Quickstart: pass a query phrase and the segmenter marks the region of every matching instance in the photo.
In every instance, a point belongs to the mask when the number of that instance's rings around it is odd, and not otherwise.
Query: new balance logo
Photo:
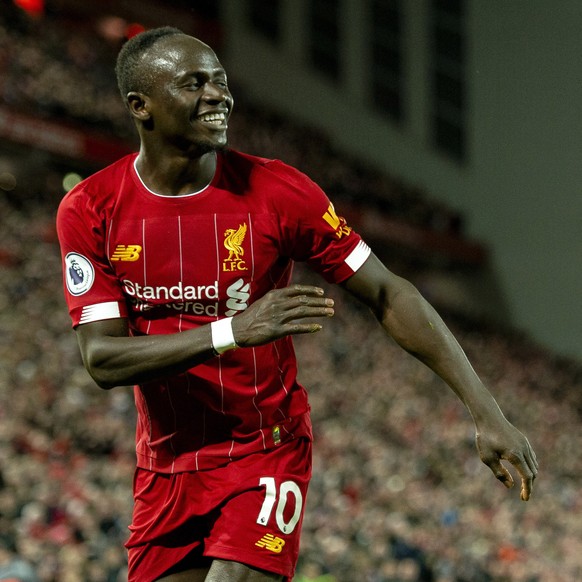
[[[133,262],[139,259],[142,248],[140,245],[123,245],[119,244],[115,249],[115,250],[110,258],[111,261],[120,261]]]
[[[257,547],[264,548],[274,553],[280,554],[285,544],[285,540],[281,538],[277,537],[272,534],[266,534],[258,541],[255,544]]]

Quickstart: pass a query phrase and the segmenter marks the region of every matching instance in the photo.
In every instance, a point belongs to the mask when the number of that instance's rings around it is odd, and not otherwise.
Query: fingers
[[[289,287],[272,291],[268,294],[273,301],[270,303],[271,315],[272,320],[283,325],[307,318],[313,318],[330,317],[334,315],[334,301],[330,298],[324,297],[324,290],[318,287],[303,285],[293,285]],[[299,325],[300,328],[304,326]]]
[[[508,488],[514,487],[514,480],[502,461],[507,461],[512,464],[519,474],[521,481],[520,498],[525,501],[529,500],[538,471],[539,466],[536,455],[527,438],[508,422],[501,432],[497,426],[492,434],[486,435],[479,431],[476,438],[481,461],[489,467],[499,481],[500,481]]]
[[[528,501],[531,495],[533,488],[533,483],[534,477],[528,478],[522,477],[521,482],[521,492],[520,496],[522,501]]]
[[[528,501],[532,495],[534,481],[537,475],[538,469],[538,464],[534,451],[530,448],[525,457],[517,456],[508,456],[507,459],[517,470],[521,478],[521,485],[520,498],[524,501]],[[514,480],[511,474],[501,462],[500,458],[488,461],[484,461],[489,467],[499,481],[503,483],[507,489],[514,487]]]
[[[319,297],[311,297],[304,295],[298,295],[287,302],[284,308],[281,309],[280,316],[281,323],[286,323],[295,321],[306,318],[321,317],[329,317],[333,316],[335,312],[333,308],[334,304],[333,300],[329,298]]]
[[[249,347],[264,344],[291,335],[314,333],[322,329],[322,324],[312,320],[330,317],[334,315],[334,301],[324,295],[324,290],[319,287],[304,285],[294,285],[281,289],[274,289],[259,299],[246,310],[233,319],[232,325],[237,344],[242,347]]]
[[[303,295],[308,296],[323,296],[325,292],[322,288],[315,286],[307,285],[295,284],[288,287],[279,290],[280,292],[292,297],[293,296]]]
[[[512,476],[509,471],[505,468],[499,460],[496,460],[492,462],[486,463],[499,481],[503,483],[506,488],[512,488],[514,485],[514,481]]]
[[[517,468],[522,478],[521,495],[521,499],[525,501],[529,500],[533,489],[533,484],[538,472],[539,466],[535,452],[529,447],[528,455],[527,453],[523,465],[523,469],[522,471],[518,465]]]
[[[309,299],[304,296],[297,296],[297,306],[289,306],[280,312],[276,318],[278,329],[285,335],[295,335],[313,333],[321,330],[323,326],[312,319],[328,318],[334,316],[333,300],[320,298],[316,303],[313,298]]]
[[[539,468],[539,464],[535,453],[528,442],[528,445],[523,465],[524,469],[523,471],[518,470],[522,478],[521,497],[522,500],[526,501],[530,498],[533,488],[534,481],[538,473]]]
[[[528,441],[528,454],[525,459],[527,463],[529,468],[535,477],[537,475],[539,468],[539,464],[535,453]]]
[[[523,501],[527,501],[530,498],[533,488],[534,481],[537,475],[539,466],[536,455],[528,441],[526,439],[526,444],[524,452],[514,456],[508,456],[507,459],[514,465],[521,477],[521,492],[520,496]]]

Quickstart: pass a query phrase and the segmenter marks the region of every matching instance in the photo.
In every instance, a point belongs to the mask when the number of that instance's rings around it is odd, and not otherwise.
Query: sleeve
[[[82,189],[70,192],[60,204],[57,214],[57,232],[62,255],[63,283],[64,293],[73,326],[94,321],[124,317],[128,315],[126,301],[120,284],[107,258],[105,226],[93,207],[86,203],[90,198]]]
[[[354,274],[364,263],[372,251],[358,233],[349,226],[344,218],[338,214],[332,202],[318,185],[302,173],[281,163],[280,170],[285,173],[288,192],[278,198],[278,203],[285,207],[277,210],[280,218],[283,253],[295,260],[306,262],[312,269],[320,274],[330,283],[340,283]]]

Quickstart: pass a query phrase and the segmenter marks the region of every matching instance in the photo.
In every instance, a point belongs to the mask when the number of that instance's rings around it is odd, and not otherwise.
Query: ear
[[[150,119],[149,104],[147,96],[139,92],[129,92],[127,96],[127,102],[130,113],[135,119],[143,122]]]

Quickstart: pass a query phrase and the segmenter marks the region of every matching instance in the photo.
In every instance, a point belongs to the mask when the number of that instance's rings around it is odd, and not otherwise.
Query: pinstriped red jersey
[[[172,334],[239,313],[270,290],[289,285],[293,261],[304,261],[328,281],[338,283],[352,275],[369,256],[369,248],[336,212],[323,191],[305,175],[283,163],[228,150],[217,154],[217,169],[210,185],[195,194],[171,197],[154,194],[142,183],[135,169],[136,153],[124,158],[80,183],[65,196],[58,210],[57,225],[63,260],[64,288],[73,326],[109,318],[128,317],[133,335]],[[136,440],[138,466],[163,473],[213,468],[252,452],[269,449],[288,439],[301,436],[312,437],[307,394],[296,378],[296,361],[291,338],[285,338],[266,345],[227,352],[176,376],[134,387],[138,418]]]

